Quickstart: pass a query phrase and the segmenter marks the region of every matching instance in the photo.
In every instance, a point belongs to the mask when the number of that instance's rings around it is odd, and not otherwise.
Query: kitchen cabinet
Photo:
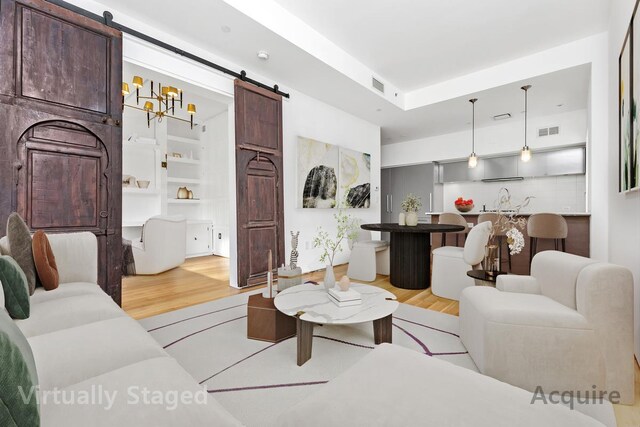
[[[487,158],[480,158],[476,168],[468,168],[467,160],[438,164],[440,183],[462,182],[522,177],[534,177],[570,175],[586,174],[586,150],[584,146],[580,146],[540,152],[533,151],[530,161],[524,163],[518,155],[509,155]]]
[[[382,203],[381,204],[381,218],[382,222],[394,223],[398,221],[399,212],[402,212],[401,206],[402,202],[408,193],[412,193],[420,198],[422,202],[422,207],[418,214],[420,220],[425,221],[428,213],[432,210],[432,206],[434,186],[434,164],[425,164],[383,169],[381,176]],[[388,233],[383,233],[383,239],[388,240]]]
[[[586,173],[586,151],[584,147],[574,147],[560,150],[541,152],[534,152],[529,162],[523,162],[518,158],[518,176],[527,177],[552,176],[580,174]]]
[[[507,156],[503,157],[499,157],[483,159],[484,173],[483,179],[488,179],[511,178],[517,176],[518,157],[514,156]]]

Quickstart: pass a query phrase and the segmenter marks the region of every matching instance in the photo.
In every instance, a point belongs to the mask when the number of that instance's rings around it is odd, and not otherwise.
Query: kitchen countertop
[[[591,214],[587,212],[552,212],[558,214],[558,215],[570,217],[589,217]],[[484,212],[477,211],[473,211],[465,213],[450,211],[450,212],[459,213],[463,216],[475,216],[479,215]],[[519,214],[521,216],[530,216],[536,212],[524,212]],[[446,212],[433,212],[432,213],[428,213],[425,215],[439,215]],[[549,213],[548,211],[543,213]],[[491,213],[490,211],[486,213]]]

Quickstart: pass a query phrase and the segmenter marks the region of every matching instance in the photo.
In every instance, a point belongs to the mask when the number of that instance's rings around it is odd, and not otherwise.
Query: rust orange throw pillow
[[[46,291],[57,289],[59,283],[59,276],[55,259],[50,245],[47,236],[42,230],[37,230],[33,236],[32,241],[32,248],[34,260],[39,279]]]

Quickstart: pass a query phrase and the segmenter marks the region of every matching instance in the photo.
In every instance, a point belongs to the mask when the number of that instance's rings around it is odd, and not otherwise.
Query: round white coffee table
[[[316,285],[309,283],[288,288],[277,295],[274,301],[275,307],[281,312],[297,318],[297,363],[299,367],[311,358],[313,331],[314,324],[328,324],[337,325],[355,324],[373,321],[375,343],[379,344],[384,342],[391,343],[392,339],[392,314],[399,306],[395,296],[390,292],[377,287],[361,284],[352,284],[351,287],[362,295],[362,304],[346,307],[340,307],[329,299],[330,298],[323,284]]]

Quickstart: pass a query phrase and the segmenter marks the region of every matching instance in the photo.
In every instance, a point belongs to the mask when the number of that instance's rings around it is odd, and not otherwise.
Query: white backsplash
[[[473,199],[475,206],[473,212],[479,212],[485,204],[487,210],[494,209],[499,190],[503,187],[507,188],[513,197],[514,201],[518,203],[527,196],[535,196],[522,212],[586,212],[586,182],[585,175],[566,176],[526,178],[522,181],[498,182],[471,182],[449,183],[443,184],[443,193],[444,211],[455,211],[454,202],[459,196],[465,199]]]

